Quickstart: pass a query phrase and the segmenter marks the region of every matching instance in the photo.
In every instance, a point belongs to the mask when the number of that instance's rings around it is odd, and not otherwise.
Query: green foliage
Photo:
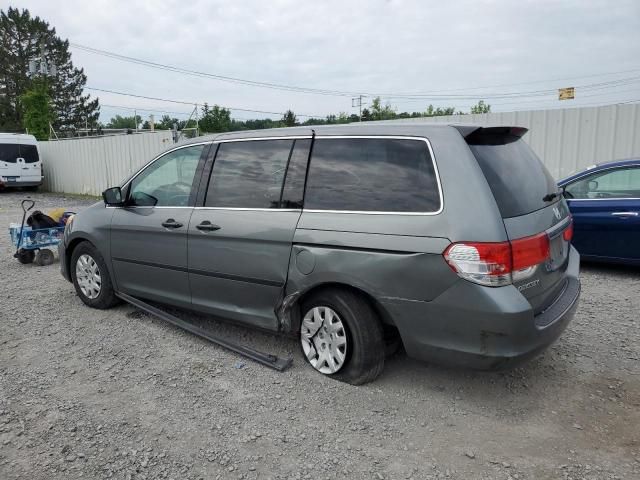
[[[106,128],[115,129],[136,129],[136,125],[140,125],[142,123],[142,119],[139,115],[133,116],[129,116],[125,117],[118,115],[111,118],[111,120],[107,123]]]
[[[471,107],[471,114],[479,114],[490,113],[491,109],[491,106],[487,104],[482,100],[480,100],[477,104]]]
[[[24,93],[20,98],[23,114],[23,124],[27,131],[41,141],[49,139],[50,124],[54,119],[52,110],[50,106],[50,98],[48,86],[44,79],[36,79],[32,84],[31,88]]]
[[[283,116],[282,121],[283,125],[287,127],[291,127],[296,125],[297,124],[297,120],[296,116],[292,110],[287,110]]]
[[[88,95],[82,95],[87,78],[82,69],[75,68],[71,60],[68,41],[60,39],[56,34],[55,28],[50,27],[49,23],[37,17],[32,17],[28,10],[9,7],[6,11],[0,9],[0,130],[9,131],[23,131],[25,110],[21,104],[24,94],[30,89],[32,82],[28,75],[29,60],[41,57],[41,47],[44,46],[46,63],[56,65],[57,75],[47,77],[50,97],[50,103],[53,113],[53,127],[57,130],[75,130],[76,128],[95,127],[99,116],[98,99],[91,100]]]
[[[438,108],[434,108],[434,106],[430,104],[424,114],[425,117],[446,116],[455,114],[455,107]]]
[[[206,133],[230,132],[232,123],[229,109],[215,105],[211,109],[206,102],[201,110],[202,116],[198,123],[201,132]]]
[[[382,120],[393,119],[397,117],[395,110],[394,111],[388,102],[384,107],[381,103],[380,96],[373,99],[371,106],[371,120]]]

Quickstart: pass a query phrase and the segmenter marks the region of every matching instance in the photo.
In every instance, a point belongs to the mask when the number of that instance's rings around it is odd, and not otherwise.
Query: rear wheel
[[[385,355],[385,345],[382,325],[376,313],[364,298],[348,290],[334,289],[326,289],[313,295],[302,304],[303,317],[301,325],[300,340],[304,356],[314,369],[335,379],[356,385],[372,382],[383,371]]]
[[[35,257],[35,251],[31,250],[20,249],[15,255],[15,256],[21,264],[29,264],[33,262]]]
[[[43,266],[51,265],[55,259],[53,252],[49,249],[40,249],[35,257],[35,261],[38,265]]]
[[[110,308],[118,303],[106,265],[102,256],[96,248],[90,242],[83,242],[74,249],[71,258],[70,271],[75,289],[78,295],[85,304],[93,308],[100,309],[106,309]]]

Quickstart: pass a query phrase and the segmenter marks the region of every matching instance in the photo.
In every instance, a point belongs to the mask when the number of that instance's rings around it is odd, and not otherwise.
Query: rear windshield
[[[0,161],[11,163],[16,163],[19,156],[19,144],[0,144]]]
[[[23,158],[26,163],[35,163],[39,161],[38,151],[36,145],[7,144],[0,144],[0,160],[9,163],[16,163],[18,158]]]
[[[545,207],[555,202],[545,202],[543,199],[547,194],[558,191],[557,183],[530,147],[522,140],[517,137],[506,138],[502,137],[499,144],[488,139],[480,144],[469,144],[489,184],[503,218],[515,217],[527,214]]]
[[[39,158],[37,148],[35,145],[19,145],[20,153],[20,157],[24,158],[25,163],[35,163],[39,161]]]

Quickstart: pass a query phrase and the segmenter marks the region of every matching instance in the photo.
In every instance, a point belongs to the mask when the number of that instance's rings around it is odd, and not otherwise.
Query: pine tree
[[[96,126],[99,114],[98,99],[90,99],[90,95],[83,95],[86,78],[83,69],[75,68],[71,60],[68,41],[57,36],[54,28],[50,27],[49,23],[37,17],[32,17],[28,10],[9,7],[7,11],[0,10],[0,129],[7,131],[24,131],[23,109],[21,105],[21,96],[31,88],[34,80],[29,77],[29,61],[41,57],[41,53],[44,48],[46,63],[56,67],[56,74],[46,76],[54,119],[53,125],[56,130],[71,131],[80,128]]]

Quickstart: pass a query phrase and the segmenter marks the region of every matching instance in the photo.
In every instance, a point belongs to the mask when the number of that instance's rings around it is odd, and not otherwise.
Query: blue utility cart
[[[28,264],[34,262],[42,266],[49,265],[54,262],[54,254],[52,250],[45,247],[55,246],[62,240],[64,232],[64,226],[53,227],[41,229],[33,229],[25,224],[26,213],[33,208],[35,202],[31,200],[22,200],[21,205],[24,213],[21,224],[12,223],[9,227],[9,231],[13,244],[17,248],[14,256],[21,264]]]

